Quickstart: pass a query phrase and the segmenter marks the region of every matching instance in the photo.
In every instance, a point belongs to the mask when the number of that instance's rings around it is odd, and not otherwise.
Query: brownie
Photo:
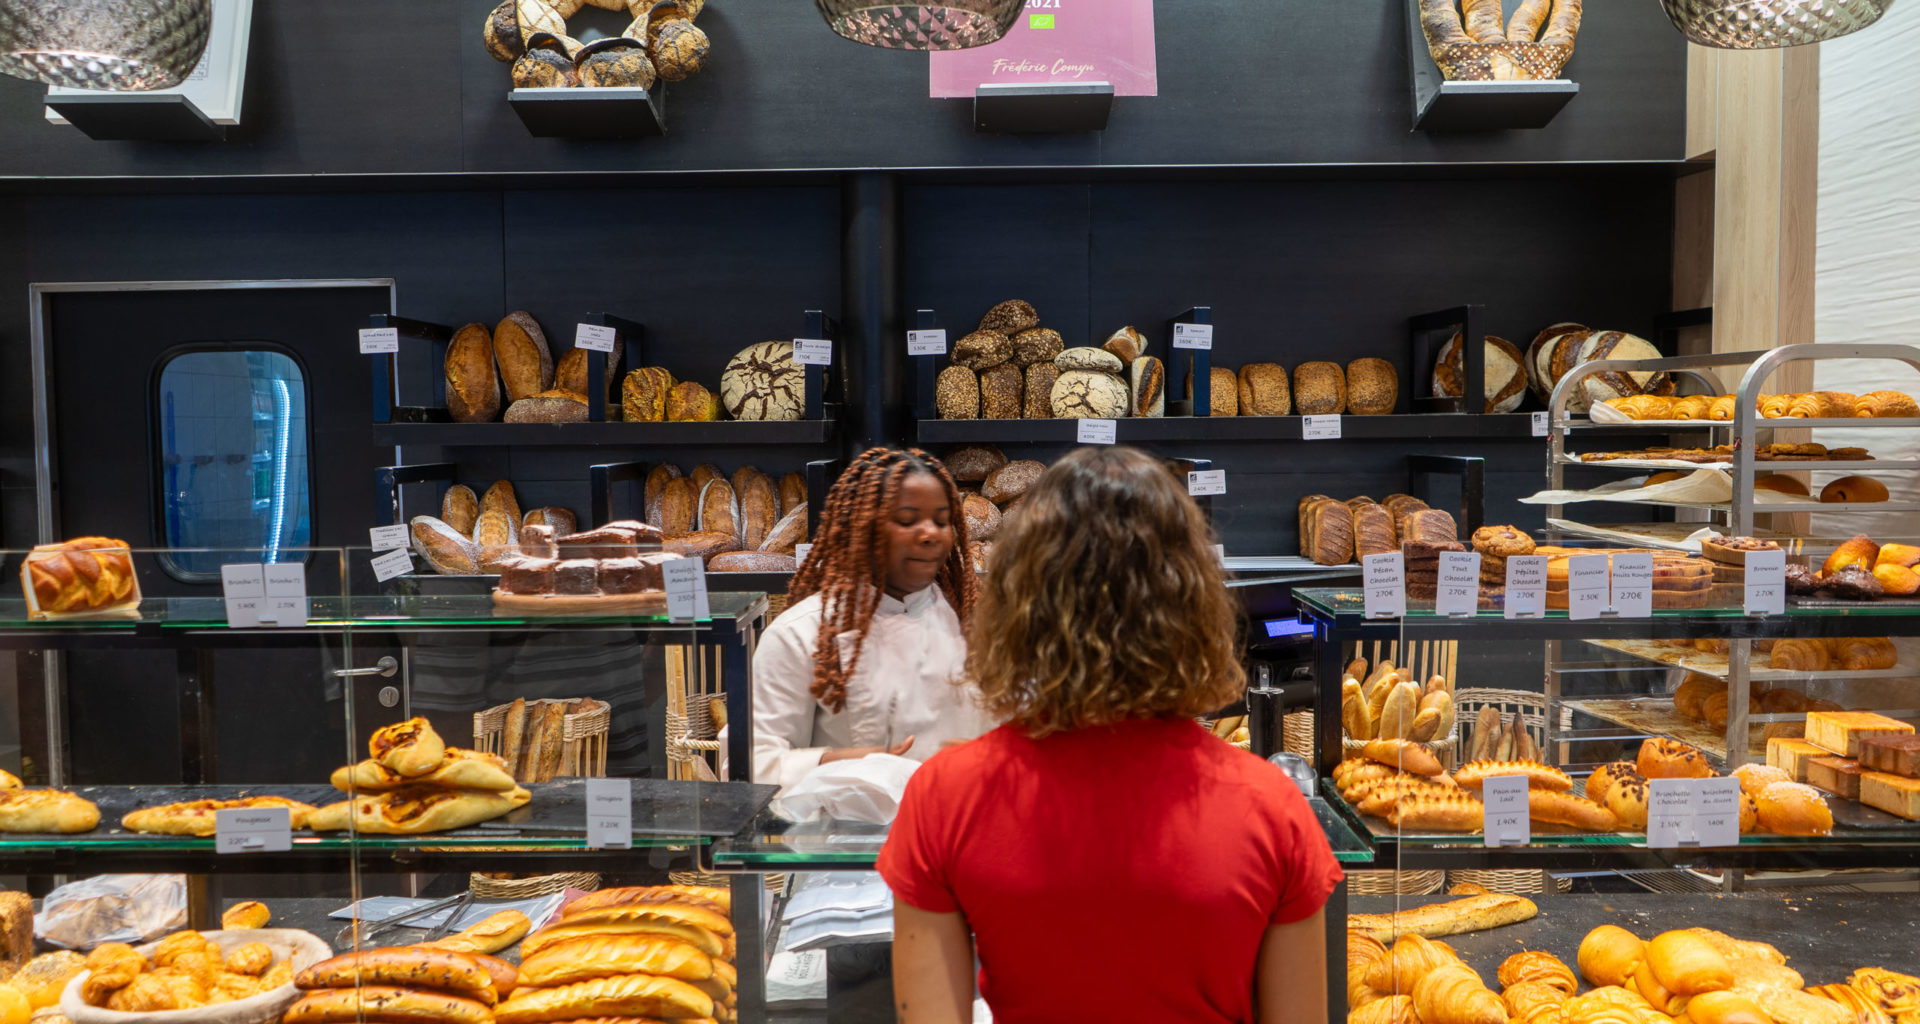
[[[556,565],[554,593],[565,595],[593,595],[599,593],[597,578],[599,564],[595,559],[576,558],[561,561]]]
[[[599,567],[599,583],[603,592],[609,594],[635,594],[663,589],[662,572],[657,562],[650,562],[644,555],[630,558],[601,560]]]
[[[568,559],[610,559],[629,558],[638,554],[636,531],[619,526],[605,526],[600,528],[559,537],[556,541],[559,556]]]
[[[549,594],[555,592],[557,560],[550,558],[523,556],[508,560],[501,566],[500,589],[505,592],[515,594]]]
[[[1410,582],[1406,586],[1406,594],[1409,599],[1431,601],[1437,597],[1437,584],[1433,583]]]
[[[1860,763],[1865,769],[1910,777],[1920,777],[1920,734],[1866,736],[1860,739]]]
[[[520,528],[519,541],[522,553],[533,558],[551,560],[557,557],[554,528],[544,524],[535,524]]]
[[[1826,579],[1826,584],[1839,599],[1861,601],[1878,599],[1884,595],[1884,588],[1872,574],[1855,565],[1844,566]]]
[[[602,529],[620,529],[632,531],[635,535],[636,543],[643,546],[659,544],[663,537],[662,532],[657,526],[636,520],[617,520],[606,524]]]

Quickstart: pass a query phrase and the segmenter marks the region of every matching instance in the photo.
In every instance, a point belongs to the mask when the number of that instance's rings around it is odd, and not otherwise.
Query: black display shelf
[[[976,132],[1010,134],[1078,133],[1104,131],[1108,123],[1115,95],[1113,86],[1107,82],[1079,83],[983,84],[976,87],[974,99],[974,126]]]
[[[1500,414],[1395,414],[1371,416],[1342,416],[1340,440],[1391,441],[1460,438],[1532,439],[1531,413]],[[1302,417],[1200,417],[1123,418],[1116,421],[1118,443],[1269,441],[1302,441]],[[916,437],[921,444],[972,443],[1026,443],[1068,445],[1076,444],[1077,420],[1064,419],[946,420],[922,419]],[[1314,441],[1317,445],[1338,441]]]
[[[1408,41],[1408,57],[1413,103],[1413,128],[1422,132],[1484,132],[1545,128],[1579,91],[1579,84],[1569,80],[1447,81],[1434,61],[1420,24],[1421,16],[1419,0],[1405,0]]]
[[[600,139],[631,139],[659,137],[666,133],[664,87],[659,85],[650,90],[631,87],[587,87],[512,89],[507,100],[533,136],[544,138]]]
[[[836,419],[781,421],[623,422],[548,424],[522,423],[373,423],[372,440],[375,445],[436,445],[448,447],[497,446],[610,446],[643,447],[724,446],[742,447],[820,445],[832,440]]]
[[[103,141],[221,142],[227,138],[227,127],[214,122],[185,95],[127,92],[103,92],[89,95],[62,95],[48,98],[46,105],[91,140]]]

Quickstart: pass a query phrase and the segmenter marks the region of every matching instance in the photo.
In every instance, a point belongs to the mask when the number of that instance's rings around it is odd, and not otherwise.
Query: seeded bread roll
[[[1021,369],[1010,362],[1003,362],[981,372],[979,376],[982,419],[1020,419],[1023,405],[1023,392],[1024,374]]]
[[[470,536],[481,510],[479,499],[470,487],[457,484],[449,487],[443,498],[441,519],[457,532]]]
[[[1160,417],[1164,415],[1165,387],[1165,368],[1159,359],[1142,355],[1130,363],[1131,403],[1130,415],[1140,417]]]
[[[1023,418],[1053,418],[1051,399],[1052,390],[1059,377],[1059,369],[1050,361],[1032,363],[1025,371]]]
[[[941,370],[936,383],[936,403],[941,419],[978,419],[980,415],[981,396],[979,379],[974,370],[955,364]]]
[[[1233,370],[1218,366],[1210,368],[1210,415],[1215,416],[1234,416],[1240,414],[1237,377]]]
[[[666,419],[670,421],[717,421],[722,417],[719,399],[703,385],[693,382],[683,382],[673,386],[666,399]]]
[[[980,372],[1007,362],[1012,358],[1012,343],[1008,336],[997,331],[981,330],[966,335],[954,343],[951,355],[952,364]]]
[[[1052,329],[1036,327],[1018,333],[1012,337],[1013,353],[1012,362],[1023,369],[1039,363],[1049,363],[1063,351],[1065,346],[1061,335]]]
[[[544,333],[532,316],[524,311],[516,311],[509,314],[496,325],[492,338],[495,359],[510,403],[548,391],[554,387],[555,367]]]
[[[1347,385],[1344,373],[1339,365],[1331,362],[1315,361],[1300,364],[1293,373],[1292,394],[1297,413],[1304,415],[1330,415],[1344,413],[1347,401]]]
[[[500,383],[495,369],[492,335],[483,324],[466,324],[458,330],[449,344],[444,362],[447,409],[455,422],[491,422],[498,418],[502,408]]]
[[[1009,300],[993,306],[983,317],[978,329],[996,331],[1009,336],[1038,326],[1039,319],[1033,306],[1022,300]]]
[[[1392,364],[1382,358],[1364,357],[1350,362],[1346,368],[1347,412],[1356,415],[1383,415],[1392,413],[1397,403],[1397,374]]]
[[[1240,414],[1248,416],[1291,416],[1293,409],[1288,374],[1284,367],[1273,363],[1252,363],[1241,368],[1237,384]]]
[[[1044,472],[1046,467],[1041,463],[1033,460],[1019,460],[1008,463],[990,475],[981,487],[981,494],[989,500],[1004,507],[1024,496]]]

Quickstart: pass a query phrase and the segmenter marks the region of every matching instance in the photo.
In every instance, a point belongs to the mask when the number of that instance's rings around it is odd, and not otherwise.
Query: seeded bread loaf
[[[942,370],[936,381],[936,404],[940,417],[944,419],[978,419],[980,414],[981,395],[979,378],[973,369],[955,364]]]
[[[1356,415],[1383,415],[1392,413],[1397,405],[1398,376],[1392,364],[1382,358],[1364,357],[1350,362],[1346,367],[1347,412]]]
[[[1345,412],[1347,401],[1347,385],[1344,372],[1338,364],[1324,361],[1313,361],[1300,364],[1295,370],[1292,383],[1292,395],[1296,411],[1301,415],[1333,415]]]
[[[1023,412],[1024,418],[1049,418],[1053,416],[1051,398],[1053,388],[1059,377],[1059,369],[1050,360],[1034,363],[1025,369]]]
[[[1290,383],[1285,368],[1275,363],[1252,363],[1241,368],[1237,382],[1240,416],[1285,416],[1293,413]]]
[[[981,396],[981,417],[987,419],[1020,419],[1023,405],[1023,390],[1024,372],[1010,362],[1003,362],[979,373],[979,385]]]
[[[701,384],[694,382],[682,382],[673,386],[667,396],[665,408],[667,421],[718,421],[721,417],[720,400]]]

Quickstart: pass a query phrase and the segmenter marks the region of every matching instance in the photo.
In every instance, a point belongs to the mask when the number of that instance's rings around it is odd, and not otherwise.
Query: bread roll
[[[1760,829],[1782,835],[1830,835],[1833,828],[1833,817],[1830,809],[1818,790],[1800,782],[1773,782],[1755,797],[1758,808]]]
[[[475,323],[462,326],[450,341],[444,361],[448,413],[455,422],[491,422],[499,417],[501,410],[501,387],[495,368],[492,335],[484,325]]]
[[[523,311],[516,311],[509,314],[496,325],[492,337],[494,355],[510,404],[553,389],[555,380],[554,362],[544,334],[531,315]],[[585,388],[580,388],[580,397],[584,405]]]
[[[1698,748],[1666,738],[1649,738],[1642,743],[1637,760],[1636,769],[1648,779],[1665,778],[1707,778],[1716,775],[1706,756]]]
[[[1285,367],[1272,363],[1252,363],[1241,368],[1237,384],[1240,414],[1250,416],[1283,416],[1292,414],[1293,410],[1290,383]]]
[[[1344,372],[1337,363],[1315,361],[1300,364],[1293,372],[1292,393],[1297,412],[1301,415],[1328,415],[1344,413],[1347,405],[1347,384]]]
[[[1706,939],[1690,931],[1675,930],[1658,934],[1646,944],[1645,960],[1662,986],[1676,995],[1689,996],[1727,989],[1733,984],[1733,972],[1727,960]]]
[[[264,928],[270,919],[270,911],[263,902],[249,900],[234,904],[223,912],[221,920],[223,929],[235,930]]]
[[[1604,925],[1590,931],[1581,942],[1577,954],[1577,964],[1582,975],[1592,984],[1598,986],[1621,986],[1629,979],[1633,965],[1645,956],[1645,943],[1626,929],[1611,925]]]

